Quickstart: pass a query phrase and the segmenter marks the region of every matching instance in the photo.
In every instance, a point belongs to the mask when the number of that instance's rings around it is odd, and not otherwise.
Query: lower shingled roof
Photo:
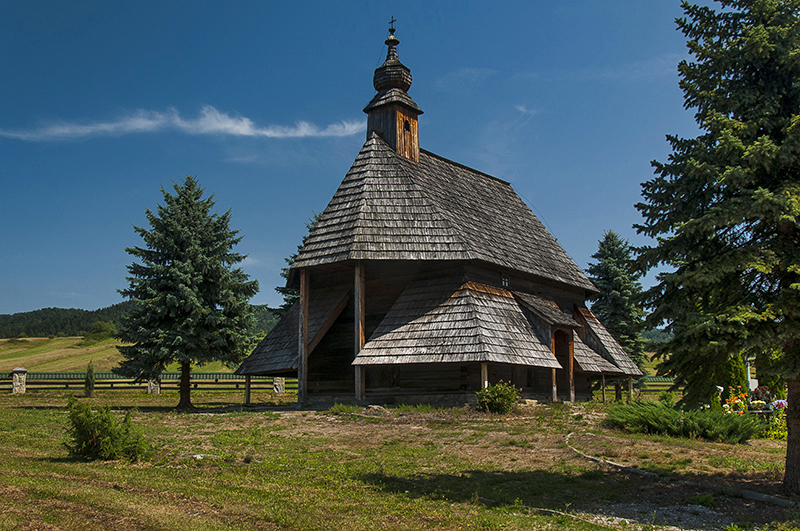
[[[353,365],[389,365],[398,364],[488,362],[551,368],[562,368],[548,347],[540,342],[511,293],[504,289],[471,282],[460,283],[449,280],[429,280],[411,283],[403,292],[354,361]]]
[[[286,314],[267,335],[237,369],[235,374],[272,374],[296,371],[298,367],[298,345],[299,303],[297,302],[291,306]],[[322,328],[329,322],[336,312],[340,312],[350,295],[349,289],[323,289],[312,292],[309,299],[309,318],[308,327],[309,343],[313,344],[317,335],[326,331]]]

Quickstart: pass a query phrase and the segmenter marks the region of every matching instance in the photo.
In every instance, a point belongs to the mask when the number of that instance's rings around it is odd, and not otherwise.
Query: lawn
[[[240,394],[216,392],[195,393],[196,414],[173,413],[178,395],[102,395],[91,402],[120,412],[139,407],[133,419],[156,448],[152,458],[144,462],[85,462],[69,458],[64,446],[67,394],[41,393],[20,396],[0,395],[0,469],[0,529],[286,529],[309,530],[442,529],[658,529],[663,524],[701,529],[724,529],[732,523],[748,530],[774,521],[772,529],[796,529],[791,513],[781,508],[687,485],[682,480],[705,481],[776,494],[782,472],[785,443],[758,440],[742,446],[626,434],[602,428],[602,405],[530,405],[509,416],[492,416],[468,410],[421,407],[338,409],[339,414],[296,410],[289,397],[255,394],[256,407],[242,408]],[[585,453],[664,474],[674,481],[661,482],[586,460],[566,443]]]

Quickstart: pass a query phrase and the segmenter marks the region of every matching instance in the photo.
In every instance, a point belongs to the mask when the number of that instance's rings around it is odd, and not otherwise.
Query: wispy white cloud
[[[469,87],[477,84],[494,75],[498,71],[488,68],[461,68],[443,75],[436,83],[436,88],[442,90],[456,90]]]
[[[233,156],[223,160],[227,162],[244,163],[253,163],[259,160],[258,156],[255,154],[248,154],[250,155]]]
[[[515,108],[518,112],[524,115],[527,115],[532,116],[539,113],[540,111],[536,109],[530,108],[524,105],[516,105]]]
[[[252,267],[261,264],[261,260],[257,259],[250,255],[249,255],[245,257],[245,258],[241,263],[243,267]]]
[[[272,125],[261,127],[256,125],[249,118],[230,115],[219,111],[212,106],[204,106],[196,119],[184,119],[174,108],[164,112],[140,110],[112,121],[86,123],[58,122],[27,130],[14,130],[0,129],[0,137],[31,141],[80,139],[92,136],[119,136],[127,134],[155,132],[172,129],[181,131],[188,134],[278,138],[324,137],[337,137],[348,136],[363,132],[365,125],[364,121],[347,120],[321,127],[309,122],[299,121],[292,126]]]

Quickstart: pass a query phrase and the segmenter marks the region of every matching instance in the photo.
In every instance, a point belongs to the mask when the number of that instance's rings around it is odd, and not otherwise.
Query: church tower
[[[385,43],[388,47],[387,57],[384,63],[374,71],[373,85],[378,92],[363,111],[368,114],[367,139],[375,131],[400,155],[415,162],[419,162],[419,149],[418,116],[423,112],[407,93],[412,83],[411,71],[399,61],[396,48],[400,41],[394,36],[395,28],[392,27]]]

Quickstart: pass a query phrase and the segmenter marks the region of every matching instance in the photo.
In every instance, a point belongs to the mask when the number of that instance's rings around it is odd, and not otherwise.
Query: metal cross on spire
[[[395,31],[394,23],[398,21],[392,16],[392,17],[389,24],[390,24],[390,28],[389,30],[392,35],[393,35],[396,30]]]

